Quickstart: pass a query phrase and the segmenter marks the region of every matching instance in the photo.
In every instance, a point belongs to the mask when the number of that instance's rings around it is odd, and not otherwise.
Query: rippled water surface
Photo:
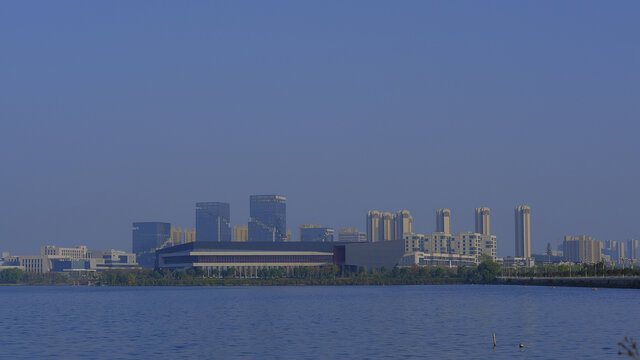
[[[0,358],[23,359],[57,358],[64,359],[181,359],[191,358],[220,359],[459,359],[549,359],[553,358],[580,359],[618,358],[616,345],[625,335],[640,339],[640,290],[568,288],[457,285],[452,286],[334,287],[175,287],[153,288],[35,287],[0,287]],[[498,346],[493,350],[491,335],[496,332]]]

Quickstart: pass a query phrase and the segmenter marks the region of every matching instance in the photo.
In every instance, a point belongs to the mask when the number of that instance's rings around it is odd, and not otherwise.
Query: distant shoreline
[[[576,287],[611,288],[640,289],[640,277],[635,276],[633,277],[521,277],[517,278],[513,277],[499,277],[495,279],[494,284],[507,285],[549,286]]]

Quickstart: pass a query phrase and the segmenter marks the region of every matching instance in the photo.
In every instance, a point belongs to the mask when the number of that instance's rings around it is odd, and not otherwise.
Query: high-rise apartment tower
[[[487,207],[480,207],[475,209],[475,232],[484,235],[490,235],[490,209]]]
[[[448,234],[452,233],[451,232],[451,227],[450,223],[451,215],[451,209],[438,209],[436,212],[436,232],[440,232]]]
[[[367,227],[366,231],[367,237],[367,242],[376,242],[381,241],[379,236],[380,232],[380,225],[382,214],[378,211],[372,210],[367,212],[366,217],[366,221]]]
[[[515,209],[515,257],[524,258],[531,258],[531,236],[530,213],[530,207],[525,205],[526,206],[517,206]]]

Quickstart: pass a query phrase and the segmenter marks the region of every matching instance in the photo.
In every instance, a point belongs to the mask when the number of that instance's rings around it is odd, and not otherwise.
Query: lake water
[[[278,287],[147,287],[143,288],[85,287],[0,287],[0,358],[23,359],[59,358],[64,359],[411,359],[552,359],[592,359],[617,358],[617,344],[625,335],[640,339],[640,290],[497,286],[453,285],[447,286]],[[494,351],[491,336],[495,331],[498,345]]]

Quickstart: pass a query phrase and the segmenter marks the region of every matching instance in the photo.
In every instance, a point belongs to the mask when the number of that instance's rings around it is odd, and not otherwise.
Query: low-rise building
[[[429,253],[418,251],[412,251],[404,255],[400,262],[399,266],[412,266],[416,265],[425,266],[446,266],[450,267],[465,266],[472,266],[477,264],[477,257],[472,255],[451,254],[443,253]]]
[[[27,272],[41,273],[75,271],[96,271],[108,269],[130,269],[139,267],[135,254],[114,250],[104,250],[94,251],[88,250],[86,246],[78,246],[74,248],[60,248],[53,246],[42,246],[40,255],[35,255],[19,256],[15,257],[19,265]]]
[[[338,230],[338,242],[367,242],[367,234],[363,232],[359,232],[357,228],[352,229],[351,226],[347,228],[343,228]]]
[[[415,234],[405,234],[404,238],[405,246],[405,252],[422,252],[430,254],[454,254],[475,257],[475,262],[479,263],[484,256],[494,260],[496,259],[496,237],[493,235],[486,235],[478,233],[466,232],[455,234],[450,234],[443,232],[436,232],[429,235]]]
[[[334,238],[334,229],[326,227],[319,225],[310,224],[308,225],[301,225],[299,229],[299,240],[302,242],[333,242]]]

